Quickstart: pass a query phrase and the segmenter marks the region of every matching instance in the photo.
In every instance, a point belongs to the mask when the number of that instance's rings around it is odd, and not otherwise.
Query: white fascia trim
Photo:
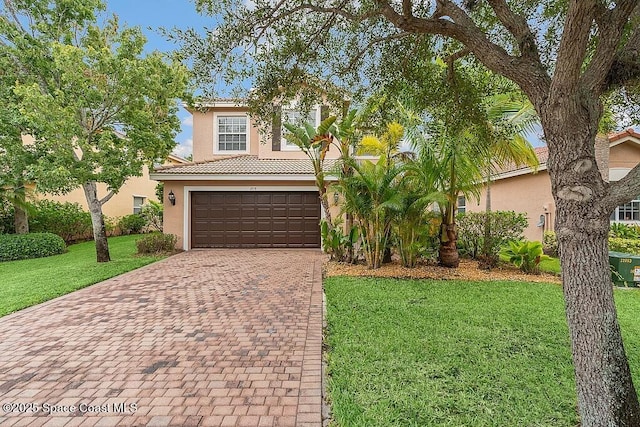
[[[528,167],[514,171],[503,173],[492,177],[493,182],[494,181],[507,178],[524,175],[531,174],[534,172],[533,168]],[[542,164],[537,168],[537,172],[547,170],[546,164]]]
[[[247,108],[247,102],[241,99],[233,101],[228,100],[222,101],[208,101],[195,103],[194,105],[190,105],[184,101],[182,105],[185,109],[190,108],[205,108],[228,107],[243,108]]]
[[[640,145],[640,140],[633,136],[629,135],[610,143],[610,148],[628,142],[632,142],[638,145]]]
[[[205,185],[203,186],[185,186],[183,192],[184,207],[183,214],[183,250],[187,251],[190,250],[190,230],[191,218],[190,214],[191,196],[191,192],[198,191],[284,191],[318,191],[317,186],[232,186],[215,186]]]
[[[150,175],[151,179],[161,181],[240,181],[250,181],[254,180],[269,181],[315,181],[314,175],[300,174],[274,175],[269,174],[253,175],[238,175],[198,174],[177,174],[155,173]],[[334,176],[325,176],[325,180],[335,181],[338,178]]]

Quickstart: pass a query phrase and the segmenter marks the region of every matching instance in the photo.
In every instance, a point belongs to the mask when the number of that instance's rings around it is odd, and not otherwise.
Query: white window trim
[[[143,206],[146,204],[147,198],[146,196],[138,195],[133,195],[133,214],[139,214],[142,210]],[[142,201],[138,209],[139,209],[139,212],[136,212],[136,207],[135,203],[136,199],[142,199]]]
[[[251,146],[250,119],[249,115],[247,113],[227,112],[229,113],[221,112],[217,112],[213,114],[213,136],[214,140],[213,153],[219,155],[249,154]],[[218,150],[219,144],[218,121],[219,117],[242,117],[246,118],[246,150]]]
[[[297,146],[288,142],[284,135],[285,135],[286,130],[284,126],[284,120],[281,125],[281,129],[282,133],[281,138],[281,151],[301,151],[300,147]],[[321,105],[315,105],[311,108],[315,110],[315,127],[319,126],[321,122]],[[283,108],[283,112],[288,110],[293,111],[300,111],[294,107],[296,106],[291,106]]]
[[[611,220],[610,218],[610,223],[619,223],[631,225],[636,225],[640,224],[640,220],[630,219],[629,220],[625,219],[617,219],[619,215],[620,208],[625,205],[622,205],[618,206],[614,209],[613,214],[616,219]],[[630,201],[629,203],[638,203],[640,206],[640,196],[638,196],[638,197]]]
[[[183,190],[184,205],[183,208],[183,249],[187,251],[191,250],[191,194],[192,192],[209,191],[245,191],[249,192],[256,191],[318,191],[317,186],[311,185],[306,186],[185,186]],[[321,206],[320,210],[322,215],[323,210]],[[320,204],[319,199],[317,204]]]

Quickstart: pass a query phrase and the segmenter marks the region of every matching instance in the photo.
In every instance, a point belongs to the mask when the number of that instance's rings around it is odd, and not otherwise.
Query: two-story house
[[[311,162],[300,149],[283,138],[281,122],[274,124],[272,132],[262,134],[241,100],[221,99],[199,105],[197,109],[191,110],[193,117],[193,162],[189,164],[156,168],[150,178],[164,182],[164,232],[178,235],[178,246],[186,250],[197,248],[228,247],[317,248],[321,243],[320,233],[321,207]],[[326,108],[318,106],[310,112],[306,120],[317,125],[326,114]],[[302,114],[292,108],[282,110],[282,121],[292,122]],[[339,158],[337,150],[329,150],[327,160]]]

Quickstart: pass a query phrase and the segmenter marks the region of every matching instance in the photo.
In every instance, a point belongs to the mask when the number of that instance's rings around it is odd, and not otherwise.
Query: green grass
[[[142,257],[134,256],[136,250],[135,241],[141,237],[133,235],[109,238],[109,247],[112,261],[108,263],[97,263],[95,257],[95,245],[93,241],[68,246],[68,253],[44,258],[5,262],[0,263],[0,276],[2,280],[0,286],[0,316],[46,301],[143,266],[161,259],[161,257]]]
[[[418,281],[335,277],[325,280],[328,315],[328,341],[329,387],[333,414],[336,426],[574,426],[578,424],[574,377],[561,289],[558,285],[508,282]],[[616,296],[624,338],[636,384],[640,384],[640,327],[636,314],[640,308],[640,291],[617,291]]]

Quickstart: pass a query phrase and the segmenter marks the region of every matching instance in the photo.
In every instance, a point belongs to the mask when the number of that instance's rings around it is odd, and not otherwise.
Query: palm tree
[[[526,165],[536,170],[539,165],[539,161],[531,144],[525,138],[526,133],[531,132],[539,120],[533,106],[528,99],[517,99],[514,94],[500,94],[489,98],[486,105],[488,134],[487,132],[488,156],[486,163],[486,171],[485,184],[486,194],[484,240],[479,267],[489,269],[497,265],[498,255],[491,252],[491,178],[493,174],[511,164],[518,166]]]
[[[402,197],[398,189],[402,167],[383,157],[376,162],[366,160],[359,164],[352,160],[353,175],[344,178],[338,186],[344,197],[343,209],[353,215],[359,229],[362,240],[365,257],[369,268],[377,268],[381,266],[385,250],[390,236],[393,214],[401,208]]]
[[[330,116],[321,122],[317,129],[308,123],[303,123],[300,127],[286,122],[284,126],[289,132],[284,135],[285,138],[300,148],[307,156],[311,161],[313,166],[316,184],[319,192],[319,196],[323,210],[329,229],[334,228],[327,195],[327,183],[325,179],[324,162],[326,154],[329,149],[333,137],[329,131],[337,118],[334,116]]]
[[[388,123],[386,132],[379,138],[372,135],[365,136],[360,144],[373,154],[380,157],[375,161],[366,160],[360,163],[356,162],[353,158],[345,159],[351,174],[342,176],[337,188],[342,192],[344,199],[343,209],[345,213],[352,214],[357,223],[363,243],[365,258],[370,268],[379,268],[383,261],[385,251],[388,246],[395,212],[401,209],[403,196],[399,190],[402,180],[402,174],[404,167],[399,161],[398,148],[404,133],[403,127],[397,123]]]

